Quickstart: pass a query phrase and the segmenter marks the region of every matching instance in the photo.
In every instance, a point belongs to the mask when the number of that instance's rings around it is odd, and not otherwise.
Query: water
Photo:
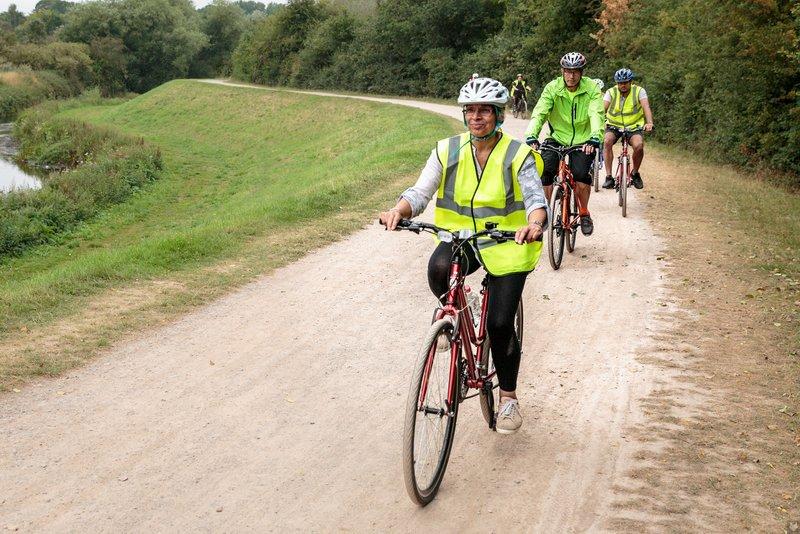
[[[41,179],[34,175],[30,169],[24,169],[17,165],[13,160],[18,151],[18,145],[11,135],[13,125],[9,123],[0,124],[0,193],[5,193],[13,190],[30,189],[39,189],[42,185]]]

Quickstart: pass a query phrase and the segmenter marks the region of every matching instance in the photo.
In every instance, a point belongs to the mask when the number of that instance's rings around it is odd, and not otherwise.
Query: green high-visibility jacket
[[[526,137],[538,137],[545,122],[549,122],[552,129],[550,136],[562,145],[571,146],[585,143],[593,138],[599,141],[603,136],[605,113],[601,93],[594,81],[586,77],[582,77],[577,90],[570,96],[562,76],[546,85],[531,114],[531,120],[525,133]]]
[[[490,154],[479,180],[470,143],[470,133],[465,133],[438,141],[436,151],[443,168],[442,177],[437,195],[434,219],[436,225],[451,230],[470,229],[474,231],[484,231],[486,222],[495,222],[501,230],[515,231],[528,224],[521,188],[517,178],[519,171],[528,155],[533,155],[539,174],[543,172],[543,163],[540,155],[534,152],[525,144],[507,135],[502,135]],[[478,240],[477,254],[485,269],[495,277],[512,273],[533,271],[538,261],[542,246],[541,242],[519,245],[512,241],[500,243],[487,238]]]
[[[606,122],[610,125],[619,128],[640,128],[644,126],[645,122],[644,112],[639,99],[641,87],[633,83],[626,99],[620,106],[621,96],[618,86],[615,86],[610,89],[611,101],[606,114]]]

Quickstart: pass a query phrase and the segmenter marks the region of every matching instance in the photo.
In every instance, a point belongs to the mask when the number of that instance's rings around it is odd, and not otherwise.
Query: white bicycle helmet
[[[479,73],[476,72],[472,74],[471,79],[476,79],[480,77]]]
[[[567,69],[581,69],[585,68],[587,62],[585,56],[578,52],[571,52],[566,54],[561,58],[560,63],[561,67]]]
[[[498,81],[491,78],[482,78],[478,77],[469,81],[461,88],[458,99],[458,104],[462,105],[473,104],[490,104],[500,107],[505,106],[509,98],[508,90]]]
[[[592,79],[601,91],[604,87],[604,82],[600,79],[598,78]]]

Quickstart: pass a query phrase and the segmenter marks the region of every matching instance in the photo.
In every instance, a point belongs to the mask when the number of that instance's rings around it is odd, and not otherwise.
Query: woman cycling
[[[481,263],[488,273],[489,299],[487,313],[487,327],[500,388],[496,430],[507,435],[516,432],[523,423],[515,392],[521,352],[514,330],[514,318],[527,276],[535,267],[540,254],[543,228],[547,221],[546,203],[540,177],[543,167],[542,158],[525,144],[505,134],[501,129],[509,91],[499,82],[489,77],[469,80],[461,89],[458,102],[462,106],[463,120],[469,132],[437,142],[416,184],[404,192],[394,207],[380,214],[380,221],[393,231],[401,219],[418,216],[436,194],[435,225],[452,230],[463,229],[484,230],[486,222],[496,222],[499,229],[516,231],[515,242],[479,244],[477,250],[467,249],[466,274],[474,272]],[[452,244],[440,242],[429,259],[428,280],[431,291],[440,299],[447,294]]]

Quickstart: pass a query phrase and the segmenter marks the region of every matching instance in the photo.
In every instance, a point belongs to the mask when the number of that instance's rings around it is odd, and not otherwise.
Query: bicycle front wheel
[[[403,442],[403,464],[405,484],[408,494],[415,503],[425,506],[434,499],[439,489],[449,458],[454,436],[459,403],[457,399],[460,390],[461,372],[461,357],[457,354],[457,368],[452,379],[456,382],[451,385],[451,362],[454,331],[452,319],[447,317],[434,322],[428,331],[414,368],[407,401]],[[448,391],[453,391],[454,398],[448,398]]]
[[[620,194],[621,200],[620,204],[622,208],[622,216],[626,218],[627,212],[627,193],[629,182],[629,169],[626,161],[623,183],[620,188]]]
[[[565,234],[568,230],[565,226],[569,223],[563,220],[563,191],[557,184],[553,189],[550,201],[550,206],[552,211],[553,221],[548,227],[548,254],[551,266],[555,270],[559,270],[562,260],[565,241]]]
[[[570,228],[568,233],[566,237],[566,245],[568,252],[572,253],[575,249],[575,245],[578,229],[577,227],[573,228]],[[577,217],[579,215],[579,211],[577,201],[577,195],[574,191],[570,196],[570,214],[569,221],[573,220],[573,217]]]
[[[593,168],[593,187],[595,192],[599,191],[600,166],[599,155],[601,149],[595,150],[595,154]]]

